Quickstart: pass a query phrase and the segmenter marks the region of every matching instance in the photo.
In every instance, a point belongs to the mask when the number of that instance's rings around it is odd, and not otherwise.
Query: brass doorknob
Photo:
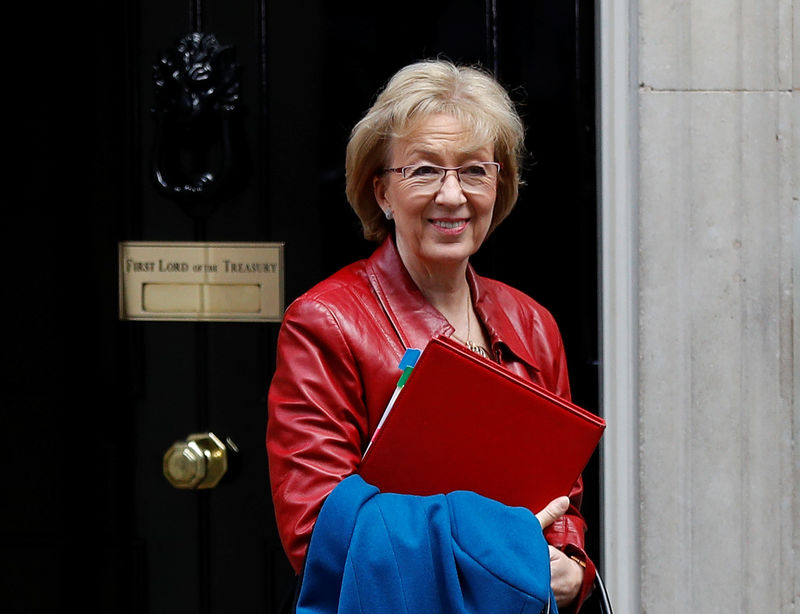
[[[166,478],[175,488],[184,489],[203,489],[215,487],[219,482],[228,469],[228,456],[225,444],[212,432],[189,435],[185,441],[175,441],[163,456],[163,472]]]

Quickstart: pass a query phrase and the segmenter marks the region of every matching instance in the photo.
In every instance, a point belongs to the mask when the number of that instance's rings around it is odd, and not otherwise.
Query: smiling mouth
[[[466,226],[468,220],[464,219],[458,220],[440,220],[434,219],[430,221],[436,227],[447,230],[456,230]]]

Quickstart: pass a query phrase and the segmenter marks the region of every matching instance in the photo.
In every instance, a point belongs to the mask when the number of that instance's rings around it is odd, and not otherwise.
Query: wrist
[[[586,562],[575,555],[569,555],[569,558],[576,563],[583,569],[585,570],[586,568]]]

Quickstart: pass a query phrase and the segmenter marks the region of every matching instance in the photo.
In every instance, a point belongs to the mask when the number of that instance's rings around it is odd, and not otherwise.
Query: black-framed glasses
[[[495,189],[501,166],[499,162],[477,162],[457,167],[446,167],[430,164],[417,164],[394,168],[383,168],[382,172],[391,172],[399,174],[411,189],[434,192],[438,190],[444,182],[448,172],[455,172],[462,189],[466,192],[483,193]]]

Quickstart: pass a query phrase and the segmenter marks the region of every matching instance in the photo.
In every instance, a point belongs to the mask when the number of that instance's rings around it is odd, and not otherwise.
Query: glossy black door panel
[[[119,322],[117,310],[117,243],[124,240],[284,242],[287,302],[336,269],[372,251],[344,197],[344,151],[349,132],[390,74],[409,61],[436,56],[487,66],[509,88],[527,123],[530,155],[518,207],[474,259],[477,270],[520,288],[550,308],[563,328],[576,402],[597,409],[597,280],[594,151],[594,45],[592,1],[412,0],[403,3],[347,2],[254,2],[130,0],[73,7],[27,8],[20,22],[26,40],[13,93],[21,108],[9,123],[14,134],[7,230],[14,235],[7,282],[16,302],[7,322],[14,335],[10,393],[3,409],[10,426],[8,457],[14,459],[1,531],[4,592],[17,612],[58,612],[76,607],[89,612],[278,612],[291,594],[293,579],[274,530],[264,446],[266,403],[278,323]],[[238,112],[232,126],[236,179],[198,207],[189,206],[153,180],[153,157],[159,131],[153,64],[191,32],[204,32],[232,48],[238,66]],[[162,475],[162,456],[175,441],[209,430],[236,445],[229,472],[214,489],[176,490]],[[597,461],[586,470],[586,508],[590,554],[598,556]],[[220,146],[209,142],[203,155],[180,151],[169,164],[220,169]]]

